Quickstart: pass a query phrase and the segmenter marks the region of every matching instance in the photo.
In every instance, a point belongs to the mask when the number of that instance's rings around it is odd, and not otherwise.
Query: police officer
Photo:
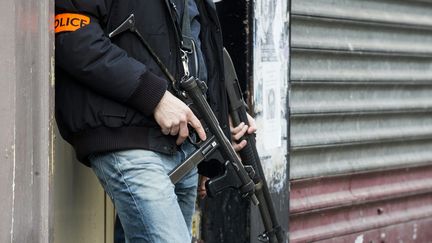
[[[188,124],[195,130],[201,140],[206,140],[206,135],[201,123],[188,107],[172,93],[174,85],[140,38],[145,40],[169,72],[178,80],[185,74],[180,62],[183,31],[179,26],[186,22],[190,25],[189,38],[194,42],[194,75],[207,82],[209,89],[208,100],[223,129],[229,134],[227,99],[222,76],[222,38],[214,3],[209,0],[59,0],[55,0],[56,64],[56,120],[62,137],[73,146],[79,161],[92,168],[106,192],[112,200],[124,227],[126,237],[128,242],[190,242],[191,221],[197,190],[197,173],[195,169],[174,186],[166,174],[194,150],[194,146],[186,140],[189,133]],[[133,15],[133,28],[113,36],[108,35]],[[256,127],[241,125],[230,130],[236,139],[246,132],[253,132]],[[243,142],[235,145],[237,150],[245,146]]]

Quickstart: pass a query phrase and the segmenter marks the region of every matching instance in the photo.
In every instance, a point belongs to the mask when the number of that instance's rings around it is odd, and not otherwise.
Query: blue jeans
[[[127,242],[135,243],[148,242],[191,243],[191,223],[195,205],[198,175],[196,169],[192,171],[174,186],[167,175],[172,169],[186,158],[195,149],[190,143],[185,142],[177,153],[171,156],[146,150],[127,150],[93,155],[89,158],[93,169],[103,187],[113,202],[124,229]]]

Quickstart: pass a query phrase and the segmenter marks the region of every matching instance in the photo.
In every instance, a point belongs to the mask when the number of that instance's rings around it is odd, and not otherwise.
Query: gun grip
[[[226,162],[225,163],[225,171],[222,175],[212,178],[206,182],[206,186],[207,194],[210,197],[214,197],[219,193],[224,190],[230,188],[240,188],[242,185],[241,181],[240,181],[232,164],[228,161]]]

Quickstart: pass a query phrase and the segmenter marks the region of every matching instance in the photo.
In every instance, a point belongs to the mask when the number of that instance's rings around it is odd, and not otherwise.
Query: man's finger
[[[247,141],[245,140],[241,141],[241,142],[237,144],[238,143],[233,143],[233,147],[236,152],[240,151],[242,149],[247,145]]]
[[[241,131],[245,125],[245,123],[243,122],[238,125],[239,126],[232,128],[234,127],[230,127],[231,133],[234,134],[235,134]]]
[[[179,128],[178,137],[176,141],[176,144],[179,145],[183,143],[189,134],[189,129],[188,131],[187,123],[183,122],[181,122]]]
[[[201,176],[200,181],[199,179],[198,190],[198,194],[201,199],[205,198],[207,194],[205,185],[206,181],[210,178],[204,177],[206,176]]]
[[[170,133],[170,128],[162,128],[161,131],[164,135],[169,135]]]
[[[189,117],[189,123],[195,130],[201,140],[204,141],[207,139],[206,134],[204,128],[203,128],[201,123],[193,113],[191,113],[191,115]]]
[[[179,128],[180,130],[179,126],[175,126],[177,125],[173,126],[172,126],[170,130],[170,135],[174,136],[178,134],[179,132]]]
[[[233,133],[233,138],[234,140],[238,140],[243,136],[244,136],[248,129],[248,127],[246,124],[238,133],[234,134]]]
[[[247,132],[249,133],[247,134],[251,134],[257,131],[256,127],[249,127]]]
[[[251,134],[257,131],[256,122],[255,124],[255,119],[254,119],[248,114],[247,113],[247,117],[249,125],[248,134]]]

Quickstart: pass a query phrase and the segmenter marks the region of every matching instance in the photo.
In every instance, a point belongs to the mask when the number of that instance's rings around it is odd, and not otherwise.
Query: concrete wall
[[[109,243],[113,242],[113,232],[114,210],[110,200],[104,192],[92,170],[76,161],[74,152],[71,146],[61,139],[60,135],[56,132],[55,153],[55,162],[54,175],[53,179],[55,186],[53,193],[54,208],[53,206],[54,216],[53,238],[55,243]]]
[[[53,5],[49,0],[36,1],[14,0],[2,0],[0,4],[0,41],[1,45],[0,52],[0,128],[0,161],[0,216],[0,242],[50,242],[51,221],[50,206],[52,205],[50,193],[52,188],[52,129],[53,87],[52,77],[53,33],[51,29]]]

